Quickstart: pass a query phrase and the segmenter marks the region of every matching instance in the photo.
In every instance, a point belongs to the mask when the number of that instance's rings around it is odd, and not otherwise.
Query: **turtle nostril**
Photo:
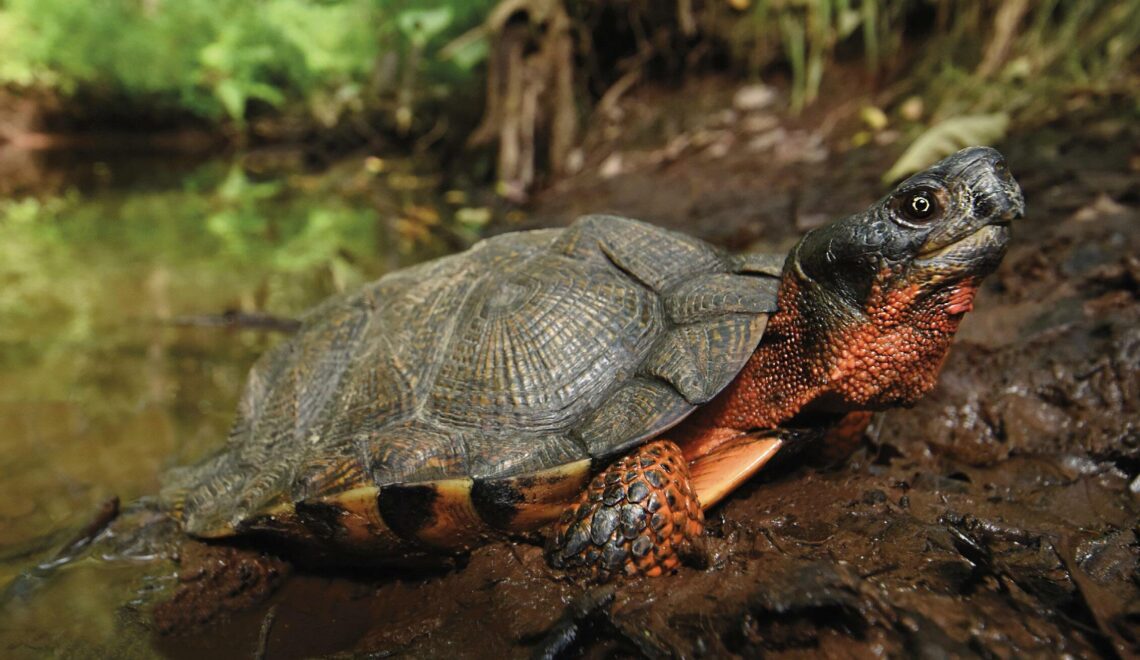
[[[980,195],[974,199],[974,216],[977,218],[990,218],[997,214],[998,207],[991,195]]]

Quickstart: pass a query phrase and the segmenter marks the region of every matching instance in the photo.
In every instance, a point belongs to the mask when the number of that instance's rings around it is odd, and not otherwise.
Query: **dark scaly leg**
[[[576,504],[567,509],[556,524],[547,546],[547,556],[553,567],[587,572],[595,579],[604,580],[620,574],[656,576],[675,569],[686,555],[698,555],[703,545],[704,520],[701,506],[689,482],[689,470],[679,447],[669,440],[658,440],[640,447],[632,454],[616,461],[593,479]]]

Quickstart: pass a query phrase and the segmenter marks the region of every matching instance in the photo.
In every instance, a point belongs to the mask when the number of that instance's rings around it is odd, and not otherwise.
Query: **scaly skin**
[[[622,497],[605,498],[604,485],[620,483],[630,459],[652,470],[656,461],[684,461],[694,465],[755,431],[778,429],[802,413],[815,412],[834,417],[912,404],[933,387],[963,315],[971,309],[979,281],[998,267],[1009,239],[1008,221],[1023,214],[1024,202],[999,153],[991,149],[975,148],[960,152],[907,181],[872,208],[806,235],[788,256],[778,297],[779,311],[770,318],[762,342],[736,379],[716,398],[651,445],[652,451],[619,461],[602,473],[555,527],[548,554],[555,565],[586,570],[600,580],[619,573],[657,575],[677,567],[680,553],[700,544],[701,521],[693,515],[676,527],[685,533],[662,535],[661,548],[635,548],[620,531],[612,535],[608,522],[619,514],[608,507],[623,505]],[[678,481],[684,477],[680,472],[668,485],[673,497],[685,493],[693,497],[673,510],[701,510],[696,490]],[[644,520],[635,520],[632,526],[643,527]]]
[[[689,461],[706,455],[725,442],[753,430],[781,426],[817,400],[839,402],[843,410],[874,410],[913,403],[934,386],[954,335],[976,286],[966,286],[938,291],[936,295],[923,297],[920,285],[888,290],[875,286],[860,319],[833,319],[813,317],[804,311],[811,308],[796,277],[789,274],[781,284],[780,311],[770,319],[764,341],[736,379],[720,395],[670,434],[682,446]],[[830,339],[818,345],[806,340],[813,334],[822,334]]]
[[[604,578],[620,571],[627,575],[658,576],[679,566],[681,555],[695,552],[703,533],[703,513],[699,502],[689,485],[687,464],[678,445],[661,439],[639,447],[634,453],[622,458],[593,479],[585,491],[580,505],[566,510],[556,527],[551,563],[557,568],[586,570],[594,578]]]

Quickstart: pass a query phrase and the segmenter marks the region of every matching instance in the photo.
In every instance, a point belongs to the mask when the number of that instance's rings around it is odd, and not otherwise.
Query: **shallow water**
[[[436,200],[433,180],[415,174],[407,164],[372,159],[351,163],[323,176],[296,175],[256,181],[226,162],[209,163],[174,178],[160,170],[124,185],[95,185],[59,194],[0,201],[0,482],[0,588],[53,553],[114,495],[126,502],[157,490],[164,469],[199,458],[223,440],[248,367],[282,333],[213,324],[224,311],[293,317],[321,299],[374,278],[388,270],[443,253],[475,238],[473,229],[448,222],[453,209]],[[84,560],[68,567],[28,596],[10,599],[0,620],[0,656],[150,655],[149,631],[129,602],[170,579],[170,566],[144,562],[135,565]]]

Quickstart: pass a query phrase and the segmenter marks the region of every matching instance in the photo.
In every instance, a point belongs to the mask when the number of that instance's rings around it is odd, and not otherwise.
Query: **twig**
[[[215,314],[184,316],[177,317],[165,322],[171,325],[185,327],[217,327],[253,329],[291,333],[296,331],[301,325],[299,320],[258,313],[248,313],[235,310],[227,310],[219,314]]]
[[[258,637],[258,642],[253,656],[254,660],[264,660],[267,656],[267,652],[268,642],[273,625],[275,621],[277,605],[273,605],[266,614],[261,624]]]

